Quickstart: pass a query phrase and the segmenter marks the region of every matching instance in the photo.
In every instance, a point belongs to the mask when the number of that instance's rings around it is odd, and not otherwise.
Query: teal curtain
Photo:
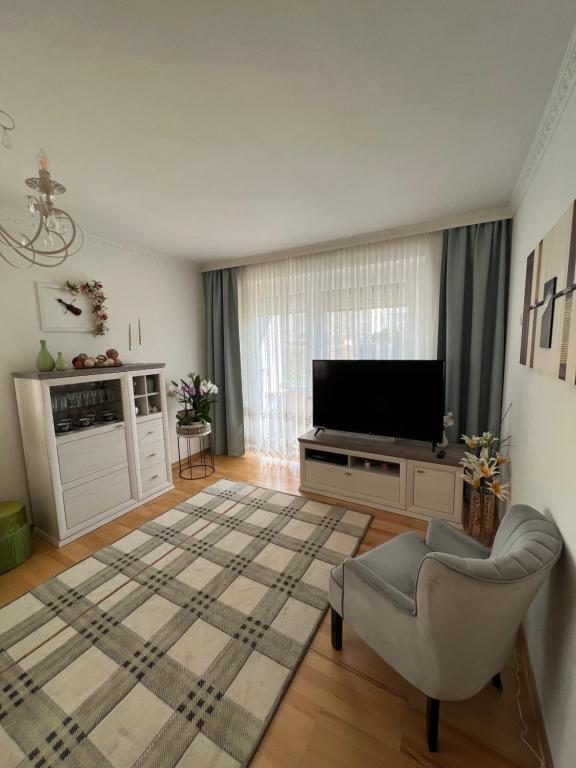
[[[439,317],[438,358],[446,360],[446,411],[453,411],[455,424],[449,435],[450,441],[457,441],[462,433],[470,434],[499,428],[501,418],[508,302],[512,220],[504,220],[444,230]]]
[[[238,308],[238,272],[236,268],[203,272],[203,281],[205,308],[207,376],[219,386],[219,395],[213,411],[213,428],[216,453],[239,457],[244,454],[243,400],[242,393],[239,329]]]

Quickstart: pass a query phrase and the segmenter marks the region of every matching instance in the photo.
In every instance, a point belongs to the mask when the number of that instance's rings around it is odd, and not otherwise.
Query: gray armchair
[[[339,651],[342,643],[342,619],[346,620],[354,631],[395,670],[427,696],[427,738],[430,751],[437,751],[440,700],[462,700],[474,695],[490,681],[501,688],[500,672],[512,653],[517,631],[532,600],[561,553],[562,539],[555,524],[527,505],[516,505],[504,516],[491,551],[443,521],[434,520],[429,523],[425,541],[417,532],[405,533],[378,547],[333,569],[329,581],[329,594],[332,611],[332,646]]]

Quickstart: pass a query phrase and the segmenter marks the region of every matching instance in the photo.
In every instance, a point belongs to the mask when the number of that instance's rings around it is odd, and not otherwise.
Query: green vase
[[[55,369],[55,361],[47,348],[47,344],[46,340],[40,340],[40,350],[36,359],[36,366],[38,371],[43,372],[49,372]]]
[[[55,364],[55,369],[58,371],[64,371],[67,369],[67,365],[65,360],[63,357],[62,352],[58,352]]]

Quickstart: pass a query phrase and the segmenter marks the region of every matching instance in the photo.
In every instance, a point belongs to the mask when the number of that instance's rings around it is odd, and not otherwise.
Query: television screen
[[[313,360],[313,427],[410,439],[440,443],[443,435],[444,395],[444,361],[428,360],[375,361],[367,360],[356,361]]]

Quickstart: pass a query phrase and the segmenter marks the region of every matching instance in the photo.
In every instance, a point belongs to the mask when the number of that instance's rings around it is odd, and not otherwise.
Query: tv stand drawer
[[[313,460],[307,460],[305,470],[307,483],[342,492],[353,497],[374,497],[382,501],[397,504],[401,503],[401,487],[400,472],[393,474],[366,471]]]

